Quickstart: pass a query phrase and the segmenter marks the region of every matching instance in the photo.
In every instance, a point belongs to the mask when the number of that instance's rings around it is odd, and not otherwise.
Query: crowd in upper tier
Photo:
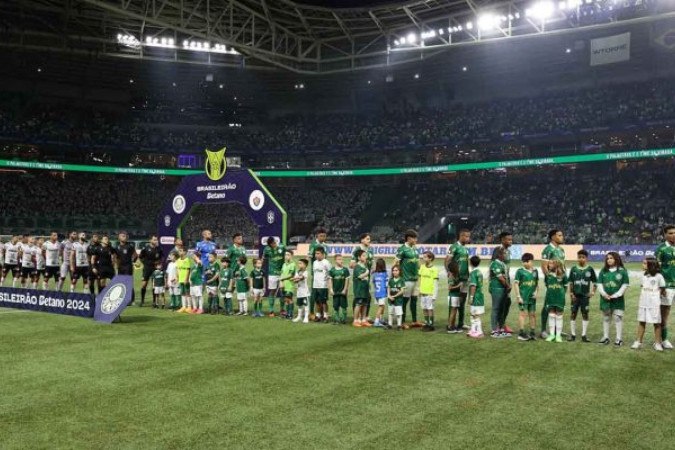
[[[160,99],[135,105],[132,113],[113,113],[90,107],[79,107],[74,103],[46,103],[34,98],[9,94],[0,94],[0,138],[18,142],[31,143],[48,141],[88,148],[121,148],[187,152],[225,145],[240,152],[268,151],[308,151],[418,148],[431,145],[448,145],[478,141],[502,141],[516,136],[539,133],[576,133],[583,129],[631,125],[638,128],[648,126],[650,122],[675,119],[675,83],[670,79],[659,79],[646,82],[618,84],[566,91],[544,92],[536,96],[468,104],[456,103],[446,110],[428,110],[409,107],[396,111],[382,111],[375,115],[337,114],[290,115],[272,120],[261,113],[249,113],[233,118],[230,105],[224,105],[222,113],[210,102],[201,110],[198,103],[164,102]],[[157,125],[183,124],[177,127]]]

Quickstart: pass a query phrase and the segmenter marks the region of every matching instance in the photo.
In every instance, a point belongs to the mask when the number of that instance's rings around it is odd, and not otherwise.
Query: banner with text
[[[47,291],[35,289],[31,289],[0,287],[0,307],[14,308],[83,317],[93,317],[95,308],[95,303],[94,296],[89,294],[75,293],[71,293],[56,291]]]
[[[543,245],[514,245],[510,248],[512,260],[520,259],[524,253],[532,253],[536,259],[540,259],[542,251],[546,247]],[[401,244],[372,244],[371,247],[376,257],[386,258],[395,256]],[[477,255],[484,259],[490,258],[494,249],[498,245],[490,244],[468,244],[467,248],[471,256]],[[447,254],[449,244],[418,244],[417,249],[419,255],[429,250],[438,258],[444,258]],[[353,251],[357,248],[358,244],[328,244],[326,245],[329,256],[334,256],[338,254],[351,257]],[[572,260],[576,259],[576,253],[583,247],[580,245],[563,245],[567,260]],[[309,244],[299,244],[295,255],[308,256]]]
[[[630,32],[620,34],[603,38],[593,39],[590,42],[590,65],[594,66],[615,63],[630,60]]]
[[[612,251],[617,252],[620,254],[624,262],[641,262],[646,256],[654,256],[656,248],[656,245],[584,245],[583,248],[589,252],[589,260],[592,261],[599,262],[604,261],[606,254]]]

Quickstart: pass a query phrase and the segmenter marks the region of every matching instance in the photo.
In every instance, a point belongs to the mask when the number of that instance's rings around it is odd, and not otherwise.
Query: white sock
[[[570,322],[570,326],[571,334],[572,336],[576,336],[576,320],[571,320]]]
[[[388,316],[388,321],[390,326],[394,324],[394,314],[392,313],[391,312]]]
[[[62,280],[59,280],[57,284],[57,290],[60,291],[61,291],[63,287],[63,283],[64,284]],[[3,281],[4,283],[4,280]]]
[[[588,320],[582,320],[582,336],[586,336],[589,322]]]
[[[33,282],[31,285],[33,289],[37,289],[37,282]]]
[[[48,283],[45,281],[43,281],[43,290],[47,290],[48,288]]]
[[[309,320],[309,308],[305,306],[303,309],[304,313],[304,319],[302,320]]]
[[[617,341],[622,340],[623,322],[623,317],[620,315],[615,314],[614,316],[616,332],[616,339]]]
[[[482,322],[479,316],[476,320],[477,324],[477,330],[479,334],[483,334],[482,323]]]
[[[12,283],[12,287],[15,288],[17,283],[17,279],[14,279],[13,277]],[[72,290],[71,291],[72,293]]]
[[[556,316],[552,314],[549,314],[548,318],[548,322],[549,330],[550,334],[553,335],[555,334],[556,320]]]
[[[203,296],[199,296],[198,298],[199,308],[203,310]]]
[[[556,321],[557,335],[561,335],[563,330],[563,316],[561,315],[557,316],[556,317]]]
[[[83,289],[82,293],[84,294],[88,294],[89,292],[88,286],[84,286]]]
[[[611,318],[609,315],[603,315],[603,339],[609,339],[609,330],[610,326]]]
[[[74,293],[75,289],[75,286],[71,284],[70,289],[70,293]]]

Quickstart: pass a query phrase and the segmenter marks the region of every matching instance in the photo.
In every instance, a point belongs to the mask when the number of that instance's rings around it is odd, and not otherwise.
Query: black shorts
[[[88,272],[88,276],[89,280],[95,280],[99,278],[100,270],[97,266],[97,272],[94,272],[94,268],[92,267],[90,267]]]
[[[36,274],[38,278],[43,277],[46,271],[46,269],[37,269],[36,272]]]
[[[572,313],[576,314],[581,308],[582,314],[587,314],[589,310],[589,297],[585,296],[579,296],[575,295],[574,297],[575,301],[573,301],[571,307]]]
[[[111,267],[101,267],[99,268],[98,269],[98,278],[99,280],[106,279],[112,279],[115,275],[114,269]]]
[[[75,271],[71,273],[71,279],[73,280],[77,280],[81,278],[86,279],[87,279],[89,275],[89,268],[88,266],[86,267],[75,267]]]
[[[4,277],[5,276],[11,271],[13,276],[16,277],[19,275],[20,269],[18,265],[16,264],[5,264],[2,269],[2,273]]]
[[[32,267],[21,267],[21,277],[24,278],[34,277],[37,273],[37,272],[36,268]]]
[[[60,276],[60,267],[58,266],[47,266],[44,273],[44,278],[47,279],[51,278],[58,279]]]
[[[316,288],[318,289],[312,289],[311,296],[311,300],[315,302],[317,304],[327,304],[328,298],[328,289]]]
[[[152,267],[148,265],[144,265],[143,269],[142,278],[143,281],[148,281],[151,277],[155,269]]]
[[[119,266],[118,269],[118,275],[133,275],[133,266]]]

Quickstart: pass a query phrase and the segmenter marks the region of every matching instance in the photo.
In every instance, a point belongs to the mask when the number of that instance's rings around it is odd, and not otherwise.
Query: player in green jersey
[[[330,269],[328,275],[328,283],[329,293],[332,297],[333,301],[333,324],[341,323],[346,325],[348,304],[347,299],[349,286],[350,274],[349,270],[343,266],[343,256],[338,254],[335,257],[335,266]]]
[[[557,229],[551,229],[548,234],[548,238],[549,242],[542,252],[542,258],[541,267],[544,277],[548,272],[548,261],[553,260],[557,260],[562,261],[564,269],[565,253],[562,244],[564,241],[564,236],[562,231]],[[540,320],[541,332],[541,338],[547,338],[546,326],[548,319],[548,310],[545,299],[542,307]]]
[[[161,305],[161,309],[164,309],[165,305],[165,297],[166,273],[162,269],[162,265],[160,261],[155,264],[155,269],[151,275],[153,286],[153,308],[158,309]]]
[[[409,327],[405,324],[407,313],[407,306],[410,305],[410,309],[412,321],[411,327],[422,327],[421,323],[417,322],[417,304],[419,293],[419,270],[420,266],[419,259],[419,255],[416,246],[418,235],[415,230],[409,229],[404,233],[404,243],[398,250],[395,259],[395,265],[400,266],[403,280],[407,283],[404,294],[403,315],[404,329]]]
[[[388,306],[388,311],[389,321],[387,327],[389,329],[393,329],[394,317],[396,317],[396,330],[399,331],[402,329],[403,299],[405,288],[405,282],[401,275],[401,270],[399,266],[394,266],[391,270],[391,277],[388,282],[387,290]]]
[[[284,258],[286,247],[282,244],[277,242],[277,238],[272,237],[267,238],[267,244],[263,251],[264,266],[267,265],[267,294],[269,306],[268,313],[270,317],[275,317],[274,308],[275,299],[279,298],[280,315],[284,310],[282,291],[279,285],[279,278],[281,274],[281,269],[284,263]]]
[[[213,252],[208,255],[208,264],[204,273],[204,277],[208,301],[208,312],[211,314],[217,314],[219,306],[218,290],[220,274],[220,265],[217,260],[217,255]]]
[[[470,258],[471,271],[469,277],[469,291],[467,300],[470,307],[471,323],[471,327],[467,336],[472,338],[479,339],[484,337],[482,326],[482,317],[485,312],[483,289],[483,275],[478,268],[480,264],[481,260],[479,256],[475,255]]]
[[[523,267],[519,268],[516,273],[514,280],[514,288],[520,312],[519,317],[519,324],[520,330],[518,336],[518,340],[523,341],[535,340],[536,316],[536,300],[538,289],[539,272],[533,265],[534,256],[530,253],[524,253],[521,258]],[[530,329],[529,336],[525,331],[525,321],[529,318]]]
[[[190,294],[193,314],[203,314],[203,264],[201,260],[201,254],[198,252],[194,252],[191,262],[189,275],[190,287]]]
[[[223,309],[225,315],[233,315],[231,282],[233,277],[233,271],[231,267],[231,261],[227,257],[223,257],[221,261],[219,277],[219,288],[220,294],[223,298]]]
[[[610,344],[609,335],[609,331],[612,318],[614,318],[616,333],[615,346],[619,346],[623,345],[622,337],[623,325],[623,318],[625,307],[625,303],[624,294],[628,287],[629,283],[629,277],[628,273],[624,267],[620,255],[616,252],[609,252],[605,257],[605,265],[600,271],[597,278],[597,290],[601,297],[600,304],[600,308],[603,313],[603,337],[598,343],[605,345]]]
[[[369,290],[370,280],[370,270],[367,266],[367,253],[362,250],[357,250],[356,255],[358,262],[353,271],[354,312],[354,318],[353,327],[370,327],[372,326],[367,319],[366,310],[366,306],[370,301],[370,294]]]
[[[571,314],[570,321],[571,331],[569,341],[575,341],[576,337],[576,319],[578,311],[581,310],[582,316],[582,341],[587,343],[590,342],[587,335],[589,320],[589,302],[591,297],[593,297],[597,280],[596,274],[594,269],[588,265],[588,252],[583,249],[577,252],[577,265],[571,268],[569,276],[569,287],[571,303]]]
[[[249,276],[252,295],[254,303],[254,309],[252,317],[263,317],[264,315],[262,311],[262,300],[265,290],[265,279],[263,271],[263,261],[260,257],[254,260],[254,267]]]
[[[471,240],[471,234],[469,230],[465,229],[460,229],[457,241],[449,247],[445,261],[446,270],[449,266],[450,262],[456,262],[458,266],[458,275],[457,280],[460,285],[458,291],[459,304],[457,308],[457,325],[454,327],[454,332],[460,332],[466,328],[465,323],[465,307],[468,287],[469,267],[469,252],[466,246]],[[453,330],[448,329],[448,333],[453,333]]]
[[[246,256],[246,250],[243,244],[243,237],[242,233],[236,233],[232,235],[233,244],[226,250],[226,256],[232,263],[235,267],[241,256]],[[236,270],[236,267],[233,268]]]
[[[509,337],[512,335],[506,332],[504,328],[502,304],[510,292],[511,289],[507,265],[504,264],[505,251],[499,247],[495,253],[495,259],[492,261],[489,268],[489,289],[492,300],[491,323],[491,338],[500,338]]]
[[[284,263],[282,266],[281,275],[279,281],[282,285],[283,289],[283,296],[285,304],[285,311],[282,312],[281,317],[283,318],[292,319],[294,310],[293,303],[294,289],[295,285],[292,279],[295,277],[297,268],[293,260],[293,252],[287,248],[284,258]]]
[[[565,304],[565,297],[567,289],[568,281],[563,264],[560,260],[548,260],[548,269],[544,279],[546,287],[546,292],[545,301],[548,307],[548,319],[549,333],[546,339],[547,342],[563,342],[562,336],[563,322],[563,315]]]
[[[181,308],[176,312],[185,313],[189,313],[192,309],[190,305],[190,295],[189,274],[191,265],[191,261],[187,256],[185,248],[179,248],[178,255],[178,259],[176,262],[176,267],[181,299]]]
[[[350,269],[354,269],[359,261],[358,257],[356,255],[359,250],[365,251],[366,255],[366,265],[369,271],[372,269],[374,258],[374,253],[371,247],[371,237],[370,233],[363,233],[358,237],[359,245],[355,247],[352,253],[352,258],[350,262]],[[371,301],[367,301],[365,313],[366,315],[366,320],[370,323],[369,317],[370,305]]]
[[[675,300],[675,225],[666,225],[663,229],[664,239],[664,243],[658,246],[655,252],[655,256],[660,265],[662,274],[666,284],[666,295],[661,300],[661,319],[662,345],[664,349],[673,349],[673,344],[669,341],[668,320],[672,305]]]
[[[247,257],[241,255],[237,261],[237,266],[234,270],[233,274],[233,278],[231,281],[230,288],[233,292],[236,291],[237,299],[239,306],[239,310],[236,315],[248,316],[248,293],[251,291],[250,280],[246,269]]]
[[[450,260],[446,267],[447,273],[448,297],[448,324],[446,328],[448,334],[462,333],[464,329],[460,326],[456,326],[455,322],[461,305],[461,289],[462,283],[459,278],[459,264],[454,260]]]
[[[507,278],[510,280],[511,248],[513,244],[513,234],[509,231],[503,231],[497,236],[501,244],[493,250],[493,261],[495,258],[495,253],[497,249],[501,248],[504,254],[504,258],[503,261],[506,267]],[[513,333],[507,323],[507,319],[510,309],[512,303],[510,293],[507,293],[502,301],[500,311],[500,322],[504,324],[503,327],[505,333],[509,335]]]

